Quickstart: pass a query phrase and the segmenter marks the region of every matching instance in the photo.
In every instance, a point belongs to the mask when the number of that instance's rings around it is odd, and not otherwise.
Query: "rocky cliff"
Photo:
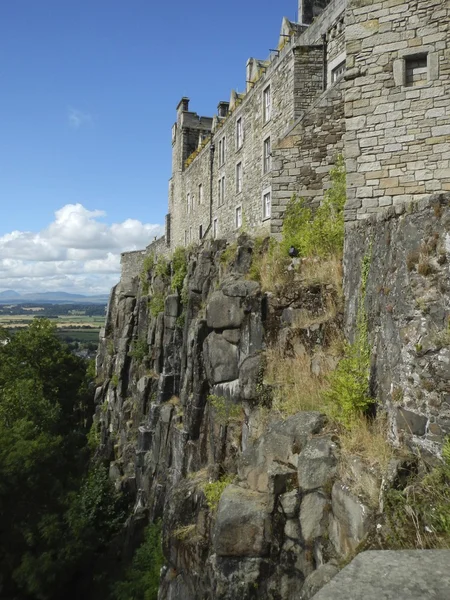
[[[97,424],[101,436],[99,452],[110,462],[110,474],[118,488],[129,491],[136,500],[129,528],[131,548],[143,523],[162,518],[165,562],[159,596],[160,600],[221,600],[263,598],[276,600],[307,599],[336,574],[343,560],[357,552],[369,535],[369,547],[387,547],[376,543],[386,488],[401,474],[401,461],[379,444],[372,454],[383,454],[383,460],[366,461],[368,438],[363,436],[348,443],[336,423],[326,417],[317,398],[328,373],[334,369],[342,351],[343,329],[353,338],[360,304],[364,301],[371,352],[370,386],[389,429],[392,446],[418,446],[431,455],[438,455],[448,429],[449,359],[448,309],[449,199],[442,194],[405,211],[401,206],[375,221],[352,227],[346,234],[344,295],[339,275],[323,274],[320,262],[304,265],[297,258],[285,268],[283,285],[273,285],[267,293],[254,278],[255,264],[267,250],[267,243],[242,236],[234,246],[214,240],[186,253],[186,263],[146,263],[140,275],[113,288],[97,361]],[[361,278],[366,278],[365,295],[361,296]]]
[[[368,530],[371,511],[338,477],[339,445],[324,415],[319,410],[296,411],[294,407],[269,410],[277,394],[276,383],[265,380],[273,347],[286,362],[300,355],[309,372],[318,379],[336,362],[335,342],[343,323],[341,292],[333,283],[306,283],[293,274],[287,284],[273,293],[262,293],[260,284],[248,278],[256,243],[243,236],[236,247],[227,248],[224,242],[209,242],[203,248],[189,252],[186,278],[180,291],[173,291],[174,274],[154,266],[124,290],[120,283],[112,292],[97,362],[97,372],[101,385],[97,390],[97,417],[101,430],[101,451],[110,461],[110,473],[117,486],[135,494],[134,525],[144,516],[152,520],[163,518],[163,538],[166,563],[160,591],[160,599],[298,598],[301,589],[304,599],[337,572],[336,559],[355,549]]]

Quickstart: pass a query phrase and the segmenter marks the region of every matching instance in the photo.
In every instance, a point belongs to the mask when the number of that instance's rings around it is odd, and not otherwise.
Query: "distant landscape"
[[[57,302],[61,304],[66,303],[104,304],[108,302],[108,295],[92,295],[74,294],[60,291],[50,292],[42,292],[20,293],[14,290],[6,290],[0,292],[0,304],[19,304],[27,302],[53,303]]]
[[[96,297],[68,294],[62,292],[20,295],[10,290],[6,292],[0,292],[0,326],[12,333],[17,330],[28,326],[37,318],[47,318],[53,321],[57,329],[58,335],[78,354],[87,358],[92,358],[95,354],[98,344],[100,328],[104,326],[107,297]]]

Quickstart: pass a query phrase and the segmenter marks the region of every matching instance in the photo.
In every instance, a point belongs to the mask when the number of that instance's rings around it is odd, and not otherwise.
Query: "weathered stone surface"
[[[427,599],[440,600],[447,600],[450,596],[450,573],[448,567],[450,563],[450,550],[408,550],[406,551],[370,551],[361,553],[314,596],[313,600],[381,600],[423,600]]]
[[[369,529],[371,518],[371,511],[360,500],[351,494],[347,487],[340,482],[335,482],[332,491],[332,515],[330,525],[330,539],[337,552],[341,555],[345,555],[354,550],[365,537]]]
[[[170,317],[174,317],[176,318],[179,314],[180,303],[178,294],[173,294],[167,296],[165,300],[165,307],[164,311],[166,316]]]
[[[310,440],[299,456],[298,467],[299,487],[306,492],[323,486],[330,482],[335,475],[337,462],[336,455],[337,450],[336,446],[329,437],[318,437]]]
[[[270,505],[270,495],[247,490],[231,484],[224,491],[220,500],[213,537],[214,550],[220,556],[237,556],[241,557],[262,556],[266,555],[269,550],[271,534]]]
[[[232,329],[228,330],[224,330],[222,333],[223,336],[227,341],[236,345],[239,343],[241,337],[241,333],[239,329]]]
[[[204,358],[207,375],[212,384],[230,381],[237,379],[238,375],[238,350],[235,345],[229,343],[220,335],[213,332],[206,339],[203,345]]]
[[[253,296],[259,293],[261,288],[258,282],[242,279],[237,280],[228,280],[223,283],[220,288],[224,295],[232,297],[240,297],[244,298],[248,296]]]
[[[353,331],[359,302],[361,278],[361,265],[365,257],[370,256],[370,272],[367,280],[366,305],[370,324],[370,342],[374,349],[372,369],[374,387],[379,402],[388,412],[393,433],[408,440],[408,444],[417,444],[435,453],[446,434],[432,425],[445,416],[442,404],[443,394],[448,387],[449,370],[447,348],[442,342],[446,337],[450,280],[447,224],[450,218],[450,194],[437,194],[426,198],[417,205],[411,204],[399,214],[393,211],[384,215],[382,219],[347,228],[346,244],[351,251],[346,252],[344,258],[344,294],[346,298],[346,324],[348,331]]]
[[[326,515],[325,510],[330,501],[322,494],[313,492],[303,497],[300,507],[300,522],[302,535],[306,543],[309,542],[323,534],[326,524]]]
[[[310,600],[323,586],[331,581],[339,571],[339,568],[333,564],[329,563],[321,566],[307,577],[300,593],[299,600]]]
[[[300,529],[300,525],[297,519],[288,519],[285,524],[284,533],[286,537],[296,540],[299,540],[300,538],[301,533]]]
[[[239,297],[227,296],[222,291],[216,291],[211,296],[206,308],[206,316],[208,327],[215,329],[228,329],[239,328],[242,323],[244,315],[243,309],[241,307],[241,301]]]
[[[279,499],[281,508],[282,511],[287,518],[292,519],[298,515],[299,507],[300,500],[298,490],[296,489],[281,495]]]
[[[259,378],[261,366],[261,358],[259,354],[254,356],[251,356],[245,359],[240,366],[239,371],[239,381],[241,397],[246,400],[255,399],[258,395],[258,386],[260,385]]]
[[[247,482],[251,489],[262,491],[269,491],[269,474],[275,472],[278,465],[283,465],[292,470],[297,466],[298,454],[305,445],[312,434],[319,432],[324,422],[323,414],[316,412],[301,412],[283,421],[274,423],[259,439],[242,453],[238,465],[238,473],[240,478]]]
[[[421,436],[425,434],[426,430],[426,426],[428,421],[427,417],[418,414],[403,408],[399,408],[397,412],[397,425],[399,429],[404,430],[412,434]]]

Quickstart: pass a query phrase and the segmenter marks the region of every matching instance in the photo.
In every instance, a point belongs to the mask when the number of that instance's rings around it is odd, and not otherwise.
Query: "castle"
[[[318,206],[329,183],[329,172],[339,153],[345,156],[347,176],[347,201],[345,215],[347,226],[370,216],[450,189],[450,5],[448,0],[299,0],[299,23],[283,19],[277,47],[266,60],[248,59],[246,67],[246,92],[232,91],[228,102],[220,102],[215,117],[203,117],[189,110],[189,98],[182,98],[177,107],[177,119],[172,129],[172,175],[169,186],[169,208],[165,236],[143,251],[122,255],[123,271],[130,277],[138,273],[144,253],[170,253],[175,247],[198,243],[210,237],[233,238],[244,225],[250,231],[280,235],[286,205],[294,193],[303,197],[313,206]]]

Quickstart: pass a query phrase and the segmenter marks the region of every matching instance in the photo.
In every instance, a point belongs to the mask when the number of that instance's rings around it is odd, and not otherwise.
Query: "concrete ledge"
[[[427,599],[440,600],[448,600],[450,596],[450,550],[412,550],[410,551],[370,551],[361,553],[314,596],[312,600],[423,600]]]

